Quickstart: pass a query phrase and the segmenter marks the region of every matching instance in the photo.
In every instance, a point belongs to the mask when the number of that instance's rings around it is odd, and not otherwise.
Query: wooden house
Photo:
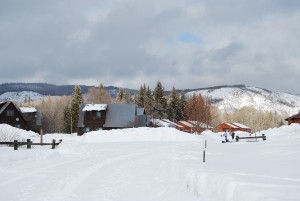
[[[218,130],[219,132],[223,132],[227,131],[228,132],[243,131],[251,133],[251,128],[249,128],[249,127],[239,123],[234,122],[236,123],[223,123],[218,126]]]
[[[285,119],[287,122],[288,120],[288,125],[293,124],[291,123],[296,123],[300,124],[300,110],[299,113]]]
[[[86,132],[93,131],[97,130],[102,129],[105,122],[106,116],[107,104],[85,104],[87,105],[82,105],[80,109],[78,124],[79,129],[78,130],[78,135],[81,135]]]
[[[13,102],[9,101],[5,102],[0,102],[0,123],[3,124],[7,124],[12,126],[15,127],[27,130],[28,128],[26,121],[19,110],[18,109],[14,104]]]
[[[35,132],[39,133],[41,128],[41,117],[40,113],[36,108],[32,107],[20,107],[18,108],[26,122],[27,122],[28,130],[31,130]]]
[[[139,127],[147,125],[147,117],[143,108],[139,108],[134,104],[87,104],[81,106],[78,123],[78,135],[81,135],[86,132],[98,130],[105,130],[123,128]]]

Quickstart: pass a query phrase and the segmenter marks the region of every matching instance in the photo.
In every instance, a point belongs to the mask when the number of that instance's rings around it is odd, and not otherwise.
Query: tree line
[[[120,88],[116,97],[112,98],[101,83],[98,87],[90,87],[87,93],[83,95],[80,86],[76,85],[71,96],[48,97],[41,101],[32,103],[33,102],[26,103],[38,108],[41,113],[43,129],[45,133],[73,133],[77,132],[77,126],[79,115],[79,108],[82,103],[91,103],[95,104],[100,103],[106,104],[117,103],[133,103],[140,107],[144,108],[146,113],[150,118],[157,119],[168,119],[172,121],[188,120],[196,122],[196,131],[200,133],[203,129],[202,123],[215,127],[223,122],[238,122],[246,125],[250,127],[255,131],[261,130],[272,127],[276,127],[284,124],[283,117],[276,113],[259,111],[254,108],[245,108],[229,113],[221,113],[217,107],[213,106],[209,97],[204,97],[200,94],[194,94],[188,98],[183,91],[176,90],[174,86],[171,93],[167,94],[161,82],[159,80],[153,90],[145,84],[141,85],[139,91],[133,95],[125,89]]]

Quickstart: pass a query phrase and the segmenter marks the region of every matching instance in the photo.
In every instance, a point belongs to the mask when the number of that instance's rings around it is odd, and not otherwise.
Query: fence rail
[[[62,139],[59,140],[59,142],[56,142],[56,141],[54,138],[51,143],[35,143],[33,142],[29,139],[27,139],[26,142],[20,142],[17,140],[12,141],[14,142],[0,142],[0,145],[6,145],[13,146],[14,148],[14,150],[18,150],[19,145],[20,146],[25,146],[26,144],[27,148],[27,149],[31,149],[32,144],[33,145],[37,145],[42,146],[51,145],[51,149],[55,149],[55,147],[59,145],[62,141]]]

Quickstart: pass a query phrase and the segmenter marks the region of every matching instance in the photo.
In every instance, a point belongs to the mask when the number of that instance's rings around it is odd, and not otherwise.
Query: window
[[[7,116],[14,116],[14,110],[7,110]]]
[[[98,111],[96,113],[96,118],[101,118],[101,113],[102,112]]]
[[[88,128],[87,126],[85,129],[85,132],[89,132],[90,130],[89,126]]]
[[[17,128],[21,128],[21,125],[19,124],[15,124],[16,129]]]

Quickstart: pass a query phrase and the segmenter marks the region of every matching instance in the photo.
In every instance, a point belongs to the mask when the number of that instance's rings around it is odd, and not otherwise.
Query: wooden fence
[[[27,148],[27,149],[31,149],[31,146],[34,145],[44,146],[45,145],[51,145],[51,149],[55,149],[55,147],[59,145],[62,141],[62,139],[59,140],[59,142],[56,142],[56,141],[54,138],[51,143],[35,143],[33,142],[29,139],[27,139],[26,142],[20,142],[17,140],[12,141],[14,142],[0,142],[0,146],[2,144],[12,146],[14,147],[14,150],[18,150],[19,145],[20,146],[25,146],[26,144]]]

